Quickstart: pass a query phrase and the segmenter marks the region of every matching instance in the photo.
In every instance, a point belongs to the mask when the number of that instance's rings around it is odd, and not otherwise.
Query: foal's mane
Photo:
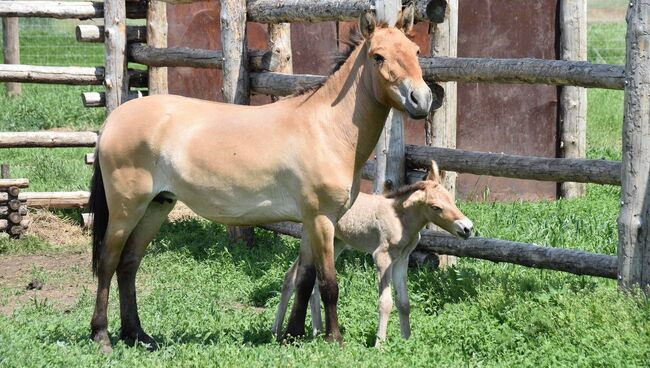
[[[427,181],[419,181],[410,185],[406,185],[384,194],[384,197],[389,198],[399,198],[410,194],[418,190],[425,190],[427,186]]]

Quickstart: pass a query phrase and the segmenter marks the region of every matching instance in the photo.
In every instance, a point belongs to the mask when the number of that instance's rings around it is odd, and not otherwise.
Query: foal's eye
[[[379,64],[383,63],[385,60],[386,59],[382,56],[378,54],[374,54],[373,57],[374,61]]]
[[[436,212],[442,212],[442,208],[434,205],[432,205],[431,208]]]

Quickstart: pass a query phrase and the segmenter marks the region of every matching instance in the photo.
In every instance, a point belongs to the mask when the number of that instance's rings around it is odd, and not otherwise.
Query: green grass
[[[223,226],[200,220],[187,220],[166,225],[150,247],[138,276],[140,312],[144,327],[163,347],[155,353],[128,347],[115,340],[119,327],[117,293],[112,290],[109,318],[115,349],[111,356],[101,356],[88,338],[94,290],[86,290],[65,314],[47,300],[35,298],[9,316],[0,316],[0,366],[7,366],[243,366],[571,366],[592,367],[647,366],[650,356],[650,302],[644,297],[619,293],[614,281],[462,258],[458,267],[446,271],[412,270],[409,276],[413,337],[408,341],[401,340],[396,313],[391,316],[389,340],[382,351],[372,348],[377,321],[375,277],[371,257],[352,253],[344,255],[338,263],[340,290],[340,320],[347,345],[342,349],[319,338],[305,340],[293,347],[275,344],[269,331],[277,304],[282,276],[297,254],[298,242],[258,230],[258,247],[250,251],[228,243]],[[617,226],[620,193],[618,187],[590,185],[586,198],[548,202],[460,203],[461,209],[474,221],[479,235],[614,255],[617,247]],[[43,129],[55,127],[96,128],[101,122],[101,113],[81,109],[77,94],[44,88],[31,90],[36,96],[22,100],[0,100],[0,131]],[[34,190],[85,190],[91,170],[80,159],[88,149],[26,150],[0,150],[0,161],[11,163],[13,175],[29,177]],[[621,159],[622,91],[589,90],[588,133],[588,157],[596,159]],[[13,242],[0,236],[0,254],[62,251],[34,237]],[[590,59],[594,48],[613,49],[621,30],[602,25],[590,27],[590,41]],[[0,306],[15,291],[0,284]],[[33,111],[41,103],[47,114]],[[604,55],[616,63],[617,54]],[[65,212],[64,216],[77,216],[77,212]]]

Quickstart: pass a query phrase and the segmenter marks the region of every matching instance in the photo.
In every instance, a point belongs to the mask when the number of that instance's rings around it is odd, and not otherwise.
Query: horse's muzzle
[[[433,94],[427,85],[419,88],[414,88],[410,90],[406,99],[405,109],[411,118],[416,119],[421,119],[425,118],[429,114],[431,106],[433,99]]]

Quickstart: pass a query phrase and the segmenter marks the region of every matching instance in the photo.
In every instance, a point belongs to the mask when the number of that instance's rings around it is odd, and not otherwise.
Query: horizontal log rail
[[[38,83],[49,84],[88,85],[101,85],[104,80],[104,67],[76,67],[72,66],[68,67],[58,66],[41,66],[18,64],[0,64],[0,82]],[[131,87],[146,87],[148,78],[146,70],[129,70],[129,83]]]
[[[222,50],[210,50],[180,47],[160,48],[152,47],[142,43],[132,43],[128,48],[130,61],[136,62],[144,65],[158,67],[187,67],[202,68],[221,69],[224,61]],[[249,49],[247,53],[249,60],[249,69],[257,71],[266,71],[272,69],[270,55],[267,50]]]
[[[370,0],[320,0],[316,1],[296,0],[247,0],[247,12],[248,20],[261,23],[319,22],[326,21],[352,21],[357,19],[363,11],[374,10],[374,1]],[[415,0],[415,18],[416,22],[427,21],[440,23],[444,21],[447,5],[445,0]]]
[[[99,43],[104,42],[105,32],[104,26],[102,26],[87,24],[89,25],[77,25],[75,29],[75,34],[77,42]],[[127,26],[126,30],[127,42],[146,42],[146,26]]]
[[[93,132],[60,132],[41,131],[37,132],[0,132],[0,148],[19,148],[42,147],[52,148],[57,147],[94,147],[97,140],[97,133]]]
[[[406,145],[406,154],[407,166],[411,169],[430,169],[431,159],[435,160],[441,169],[460,173],[535,180],[561,182],[576,182],[621,185],[621,162],[616,161],[537,157],[502,154],[413,145]]]
[[[106,103],[106,99],[105,92],[84,92],[81,94],[82,102],[84,107],[105,107]],[[149,95],[148,94],[148,91],[130,91],[127,100],[129,100]]]
[[[419,58],[425,80],[432,82],[442,82],[446,81],[515,84],[530,84],[571,85],[594,88],[615,89],[623,89],[624,83],[624,71],[623,66],[558,60],[532,59],[449,58],[448,58],[441,57]],[[326,76],[272,73],[251,73],[251,90],[256,93],[285,96],[293,94],[297,91],[315,87],[322,83],[326,80]]]
[[[79,191],[75,192],[21,192],[19,195],[19,199],[26,202],[28,208],[55,208],[59,209],[82,208],[87,207],[90,194],[86,191]]]
[[[461,82],[475,82],[517,84],[543,84],[565,86],[574,86],[623,90],[625,74],[623,65],[593,64],[589,62],[522,58],[524,59],[463,58],[433,57],[435,58],[420,58],[420,63],[425,80],[440,82],[452,81]]]
[[[531,244],[494,239],[476,237],[465,240],[453,237],[443,232],[428,230],[421,231],[422,237],[417,249],[442,254],[481,259],[496,262],[503,262],[541,269],[547,269],[566,272],[579,275],[587,275],[615,279],[617,275],[617,260],[615,256],[596,254],[578,250],[548,247]],[[265,229],[298,238],[302,237],[302,224],[284,222],[260,226]]]
[[[89,2],[47,1],[0,1],[0,17],[35,17],[46,18],[69,19],[80,19],[103,18],[104,9],[103,2]],[[127,18],[134,19],[139,19],[146,18],[147,2],[143,1],[141,2],[127,2],[126,13],[127,11]]]
[[[0,179],[0,188],[5,190],[12,187],[23,188],[25,188],[29,186],[29,180],[27,179]],[[0,198],[1,201],[4,198]],[[6,201],[6,197],[4,200]]]

